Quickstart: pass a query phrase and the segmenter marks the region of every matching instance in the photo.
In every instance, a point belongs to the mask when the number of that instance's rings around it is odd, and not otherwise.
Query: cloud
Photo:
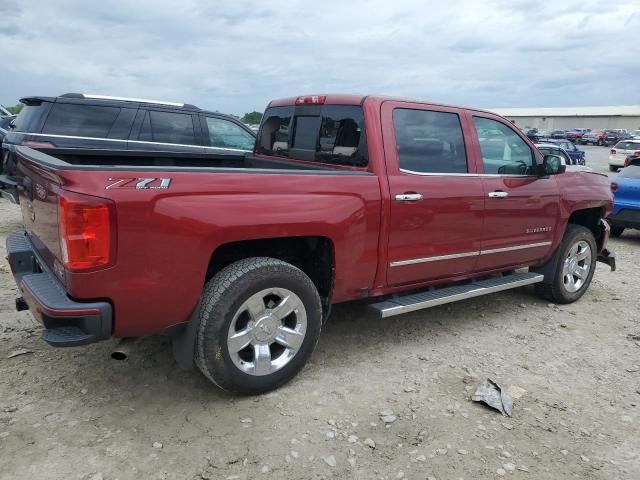
[[[3,47],[0,102],[13,105],[22,95],[55,95],[70,91],[182,101],[210,109],[239,114],[264,108],[270,99],[307,93],[337,92],[386,94],[480,107],[640,104],[640,64],[635,60],[633,34],[640,27],[637,0],[610,2],[566,0],[560,5],[532,0],[451,1],[334,1],[311,2],[276,0],[265,2],[135,1],[61,1],[33,0],[26,2],[5,1],[0,8],[0,43]]]

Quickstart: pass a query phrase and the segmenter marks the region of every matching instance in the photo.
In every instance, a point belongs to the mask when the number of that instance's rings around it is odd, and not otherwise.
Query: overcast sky
[[[1,57],[0,104],[13,105],[22,96],[78,92],[179,101],[195,104],[203,108],[237,114],[253,110],[262,111],[270,99],[308,93],[377,93],[480,107],[625,105],[640,104],[640,58],[638,54],[640,23],[640,0],[580,1],[517,0],[377,1],[240,1],[140,0],[130,1],[0,0],[0,39]]]

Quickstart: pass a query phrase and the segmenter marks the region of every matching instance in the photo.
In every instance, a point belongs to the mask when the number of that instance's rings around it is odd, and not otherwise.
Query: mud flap
[[[599,254],[596,261],[604,263],[610,266],[612,272],[616,270],[616,257],[614,252],[612,252],[605,248]]]
[[[192,369],[194,365],[193,361],[195,348],[195,343],[199,322],[200,300],[198,302],[185,329],[184,327],[181,332],[172,337],[172,348],[175,359],[179,367],[184,370],[188,370]]]

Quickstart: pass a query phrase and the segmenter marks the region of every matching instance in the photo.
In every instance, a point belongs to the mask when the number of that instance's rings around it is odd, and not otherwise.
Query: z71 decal
[[[109,178],[108,180],[109,184],[104,188],[107,189],[120,188],[143,189],[168,189],[171,183],[172,178]]]

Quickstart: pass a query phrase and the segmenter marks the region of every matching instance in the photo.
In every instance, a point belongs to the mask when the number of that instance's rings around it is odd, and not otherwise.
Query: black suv
[[[24,145],[39,149],[79,149],[122,150],[146,152],[177,152],[230,160],[253,150],[255,139],[255,132],[231,116],[203,110],[193,105],[137,99],[70,93],[55,97],[27,97],[20,100],[24,105],[19,115],[9,124],[3,144],[2,164],[0,170],[0,188],[14,188],[15,161],[11,149],[11,145]]]

